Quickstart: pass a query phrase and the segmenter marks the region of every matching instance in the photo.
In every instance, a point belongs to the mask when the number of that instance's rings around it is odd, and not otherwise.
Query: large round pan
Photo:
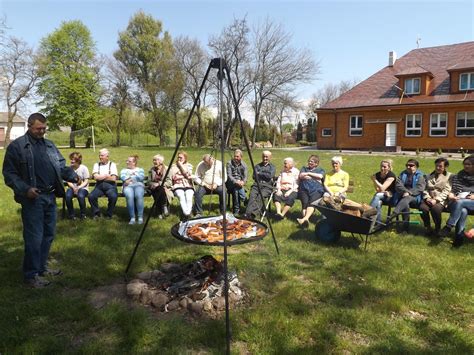
[[[220,216],[203,217],[192,219],[186,222],[181,222],[174,225],[171,229],[171,234],[176,238],[184,242],[195,244],[203,245],[216,246],[224,246],[224,241],[215,241],[211,242],[204,240],[197,240],[187,236],[185,233],[187,227],[195,224],[200,223],[215,222],[223,219],[221,214]],[[257,220],[251,219],[237,218],[240,220],[243,220],[255,223],[257,225],[256,228],[262,228],[266,231],[262,235],[245,237],[237,239],[230,240],[226,241],[228,246],[233,245],[249,243],[263,239],[268,233],[268,227],[263,223]],[[228,223],[233,220],[238,219],[232,216],[227,216]]]

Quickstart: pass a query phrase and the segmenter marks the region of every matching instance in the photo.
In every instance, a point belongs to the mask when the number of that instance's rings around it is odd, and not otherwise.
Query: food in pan
[[[187,227],[185,232],[187,237],[197,241],[218,242],[224,242],[223,225],[222,219],[214,222],[195,223]],[[226,236],[228,241],[255,236],[264,236],[266,232],[266,229],[254,222],[245,220],[236,219],[236,220],[232,222],[228,221],[226,227]]]

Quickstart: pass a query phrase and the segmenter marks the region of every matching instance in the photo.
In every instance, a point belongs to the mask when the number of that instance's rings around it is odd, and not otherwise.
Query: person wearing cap
[[[43,288],[51,283],[45,276],[56,276],[61,274],[61,270],[55,270],[48,267],[48,258],[50,249],[55,236],[56,224],[56,197],[65,197],[63,181],[79,183],[80,179],[71,167],[66,166],[66,162],[54,143],[44,138],[47,126],[47,118],[40,113],[34,113],[28,117],[28,128],[27,133],[10,143],[6,150],[3,166],[3,173],[6,185],[13,189],[15,201],[21,204],[21,215],[23,227],[24,250],[23,269],[24,280],[27,285],[34,288]]]

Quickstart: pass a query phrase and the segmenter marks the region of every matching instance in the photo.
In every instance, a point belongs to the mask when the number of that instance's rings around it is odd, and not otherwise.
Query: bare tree
[[[249,36],[250,32],[245,16],[243,19],[236,19],[228,26],[223,29],[220,35],[211,37],[208,44],[215,56],[225,59],[227,66],[228,66],[236,97],[236,103],[239,107],[251,91],[251,55],[250,40]],[[226,139],[226,146],[229,146],[234,126],[237,118],[233,109],[234,105],[233,99],[229,92],[224,91],[223,95],[226,101],[227,115],[229,120],[225,131]]]
[[[208,55],[197,40],[186,37],[179,37],[174,41],[175,55],[180,67],[184,74],[184,98],[191,106],[197,99],[195,113],[198,119],[198,127],[197,142],[198,146],[202,146],[202,108],[205,107],[205,101],[210,84],[205,82],[205,86],[198,101],[197,98],[198,92],[204,78],[209,60]],[[176,129],[178,134],[178,124],[176,121]]]
[[[344,80],[336,84],[333,83],[329,83],[325,85],[315,93],[312,96],[311,101],[311,105],[315,106],[320,105],[318,106],[323,106],[332,101],[351,89],[360,81],[356,78],[349,80]]]
[[[282,25],[273,23],[271,20],[267,19],[264,23],[256,28],[254,32],[255,44],[255,50],[253,80],[253,106],[255,117],[255,121],[251,144],[255,145],[256,133],[263,103],[272,96],[277,96],[289,91],[299,84],[311,82],[319,72],[319,63],[315,62],[311,53],[306,49],[296,49],[291,46],[291,35],[283,29]]]
[[[123,125],[126,111],[131,105],[133,100],[131,91],[132,89],[132,84],[128,74],[127,68],[119,61],[112,57],[107,62],[107,69],[106,80],[108,88],[107,92],[110,106],[112,107],[116,114],[115,128],[114,128],[116,137],[115,142],[116,146],[120,146],[121,142],[121,133],[123,129]]]
[[[8,115],[7,128],[5,136],[5,147],[10,143],[10,136],[13,125],[13,119],[17,114],[19,106],[24,99],[28,98],[31,94],[37,78],[37,71],[34,51],[27,43],[20,39],[10,36],[6,40],[0,47],[0,91],[5,97]]]

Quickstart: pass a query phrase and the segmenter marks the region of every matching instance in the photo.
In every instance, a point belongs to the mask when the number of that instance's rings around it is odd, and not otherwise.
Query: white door
[[[397,124],[395,123],[387,123],[386,126],[386,136],[385,143],[386,147],[395,147],[396,145],[397,128]]]

